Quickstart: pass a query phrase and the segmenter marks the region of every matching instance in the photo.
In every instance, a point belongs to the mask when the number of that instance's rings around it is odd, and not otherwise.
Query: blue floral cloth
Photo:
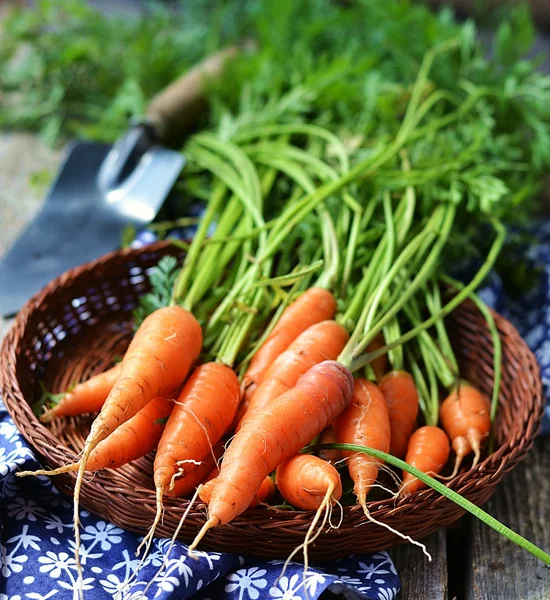
[[[304,575],[302,566],[293,562],[281,578],[282,561],[267,561],[245,558],[238,555],[200,552],[198,561],[189,557],[184,543],[176,543],[161,574],[146,591],[147,584],[152,580],[164,561],[170,540],[156,539],[151,553],[135,579],[127,586],[127,582],[139,563],[135,552],[141,538],[100,519],[83,510],[81,514],[82,530],[81,561],[84,567],[84,598],[99,600],[117,597],[121,600],[185,600],[246,600],[269,599],[290,600],[317,599],[325,589],[344,593],[350,599],[394,600],[400,586],[399,579],[393,564],[387,553],[383,552],[372,555],[354,556],[327,564],[316,565]],[[72,502],[56,489],[48,477],[16,478],[17,470],[32,470],[40,466],[0,401],[0,600],[45,600],[53,597],[57,600],[76,600],[77,571],[73,555]]]

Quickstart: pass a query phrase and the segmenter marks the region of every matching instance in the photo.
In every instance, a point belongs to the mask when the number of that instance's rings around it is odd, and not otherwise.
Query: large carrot
[[[66,393],[59,403],[46,411],[39,419],[45,423],[49,422],[55,418],[97,412],[101,409],[105,401],[121,372],[122,366],[120,363],[106,371],[93,376],[89,379],[76,385],[72,390]]]
[[[405,461],[412,466],[423,472],[431,475],[439,473],[443,468],[448,460],[450,449],[449,439],[443,430],[434,426],[424,426],[420,428],[410,437]],[[403,470],[403,482],[400,491],[400,496],[407,496],[427,486],[418,479],[407,472]]]
[[[256,389],[248,405],[247,410],[236,428],[237,432],[246,420],[253,418],[256,413],[263,410],[274,400],[282,394],[295,386],[299,378],[313,366],[323,361],[336,359],[344,347],[349,337],[347,332],[343,326],[332,320],[326,320],[313,325],[299,335],[290,345],[286,351],[279,355],[265,374],[262,382]]]
[[[224,444],[220,440],[214,447],[212,453],[209,453],[198,465],[195,461],[188,463],[181,463],[181,473],[177,474],[182,476],[173,480],[165,494],[168,496],[182,497],[189,494],[195,490],[197,486],[217,476],[219,470],[217,463],[224,451]]]
[[[383,394],[375,384],[365,379],[356,379],[352,402],[350,406],[335,422],[334,428],[339,442],[365,446],[379,450],[387,453],[390,448],[391,426],[387,403]],[[348,458],[348,467],[350,475],[354,483],[354,492],[360,505],[367,515],[366,499],[372,485],[376,482],[381,461],[370,457],[362,453],[343,452],[344,456]]]
[[[452,447],[456,454],[456,463],[451,478],[456,474],[464,457],[473,451],[474,453],[473,467],[478,463],[480,456],[480,448],[482,440],[489,435],[491,425],[490,416],[490,404],[488,398],[473,386],[465,382],[461,382],[457,389],[450,394],[441,405],[440,416],[443,428],[450,438],[452,443]]]
[[[226,524],[244,511],[253,499],[265,477],[281,463],[290,458],[331,423],[345,410],[351,400],[353,389],[353,378],[348,368],[333,361],[326,361],[314,366],[301,377],[294,388],[280,396],[262,411],[244,423],[224,455],[219,476],[214,480],[215,484],[209,501],[209,518],[190,547],[191,551],[208,530],[219,523]]]
[[[392,371],[383,377],[378,384],[386,400],[390,419],[391,433],[390,453],[399,458],[403,458],[407,451],[408,441],[415,427],[418,413],[418,394],[412,375],[403,371]]]
[[[336,301],[333,295],[327,290],[317,287],[312,287],[286,308],[268,337],[253,357],[243,377],[244,400],[245,404],[251,398],[256,386],[261,383],[266,373],[276,358],[289,347],[292,342],[304,331],[316,323],[333,318],[336,310]]]
[[[167,393],[181,385],[186,377],[190,367],[199,355],[202,345],[202,333],[200,325],[190,312],[176,306],[160,308],[148,316],[143,322],[136,333],[122,361],[120,374],[98,416],[94,421],[85,442],[74,490],[75,559],[78,572],[78,582],[82,580],[82,570],[80,562],[79,499],[83,478],[89,456],[96,446],[119,426],[133,416],[154,398]]]

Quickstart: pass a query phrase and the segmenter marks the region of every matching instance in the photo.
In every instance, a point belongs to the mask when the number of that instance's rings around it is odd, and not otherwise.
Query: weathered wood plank
[[[412,545],[403,545],[392,549],[390,553],[400,577],[402,587],[398,598],[404,600],[448,600],[448,581],[446,535],[446,530],[443,529],[422,540],[432,557],[431,564],[423,554],[420,548]]]
[[[469,519],[470,547],[466,568],[465,599],[472,600],[518,599],[527,600],[548,600],[550,596],[550,570],[529,553],[508,541],[476,519]],[[512,471],[498,487],[493,497],[484,508],[493,516],[546,551],[550,551],[550,437],[538,439],[525,461]]]

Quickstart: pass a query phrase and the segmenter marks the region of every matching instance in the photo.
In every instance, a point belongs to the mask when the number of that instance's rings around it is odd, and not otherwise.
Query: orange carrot
[[[140,546],[145,545],[147,555],[149,551],[154,532],[162,516],[163,504],[163,496],[171,488],[174,481],[182,472],[185,478],[185,464],[191,465],[206,458],[210,453],[215,461],[214,447],[234,420],[241,393],[239,380],[233,369],[221,363],[209,362],[198,367],[182,389],[159,443],[154,463],[154,479],[157,509],[154,521]],[[181,483],[179,491],[187,486]]]
[[[49,422],[55,418],[67,416],[71,416],[89,413],[94,413],[100,410],[121,372],[122,365],[120,363],[106,371],[93,376],[87,380],[78,384],[61,399],[59,403],[46,411],[39,419],[44,423]]]
[[[330,463],[334,464],[342,460],[342,451],[335,449],[330,450],[324,449],[318,450],[318,456],[322,459]],[[338,439],[334,430],[334,426],[328,426],[321,434],[318,443],[321,444],[329,444],[338,443]]]
[[[192,364],[199,355],[202,345],[202,331],[198,322],[190,312],[175,305],[156,310],[144,320],[135,335],[121,363],[121,372],[99,414],[94,421],[84,446],[74,490],[74,507],[73,516],[75,531],[75,546],[74,553],[78,576],[78,584],[82,579],[82,570],[80,560],[79,499],[83,478],[89,456],[96,446],[120,425],[131,418],[155,397],[168,393],[182,384]]]
[[[307,454],[298,454],[276,467],[276,486],[285,500],[296,508],[304,510],[318,510],[323,503],[327,494],[330,502],[340,500],[342,493],[341,477],[335,467],[328,462],[318,457]]]
[[[266,373],[262,382],[256,389],[248,405],[248,409],[237,426],[236,431],[240,429],[245,421],[253,418],[255,414],[262,411],[273,401],[282,394],[295,386],[299,378],[313,366],[326,360],[335,360],[343,349],[348,339],[348,333],[343,326],[332,320],[326,320],[313,325],[299,335],[291,344],[286,351],[278,356]]]
[[[190,547],[191,551],[211,527],[229,522],[244,511],[253,499],[265,477],[281,463],[298,453],[300,449],[336,419],[349,405],[353,391],[353,377],[348,369],[336,361],[325,361],[314,366],[301,377],[294,388],[280,396],[262,411],[257,413],[243,424],[224,455],[219,476],[213,480],[215,484],[209,501],[209,518]]]
[[[408,448],[405,460],[407,463],[425,473],[432,475],[439,473],[448,461],[450,449],[449,439],[443,430],[434,426],[423,426],[413,433],[409,440]],[[407,472],[403,470],[403,483],[400,490],[400,496],[407,496],[425,487],[425,484]]]
[[[390,419],[387,404],[384,396],[378,387],[373,383],[364,379],[356,379],[351,406],[336,421],[334,426],[338,442],[366,446],[388,453],[390,447]],[[379,468],[382,461],[364,454],[345,451],[342,455],[349,457],[348,464],[349,473],[354,483],[354,492],[361,506],[367,513],[366,500],[367,496],[372,486],[377,480]]]
[[[388,363],[387,355],[385,354],[369,362],[372,368],[376,378],[378,382],[383,378],[387,371]],[[372,341],[367,347],[366,350],[367,353],[373,352],[381,348],[385,345],[385,341],[384,336],[381,331]]]
[[[243,378],[244,397],[243,402],[248,403],[255,389],[262,381],[267,371],[278,356],[287,349],[292,342],[304,331],[316,323],[333,318],[336,310],[336,300],[330,292],[322,288],[312,287],[286,308],[275,326],[265,341],[253,357]]]
[[[178,472],[178,463],[184,465],[186,461],[200,461],[213,452],[213,447],[221,438],[234,417],[240,396],[240,388],[238,379],[234,371],[229,367],[220,363],[210,362],[198,367],[185,385],[178,398],[159,443],[154,465],[154,479],[156,489],[164,492],[168,487],[172,479]]]
[[[473,467],[478,463],[480,456],[480,448],[482,440],[489,435],[491,425],[490,416],[490,404],[488,398],[473,386],[465,382],[461,382],[457,390],[453,391],[442,404],[440,410],[441,421],[443,428],[451,439],[452,447],[456,454],[455,466],[451,477],[455,476],[464,457],[473,451],[474,453]]]
[[[403,458],[407,451],[408,441],[416,425],[418,410],[418,394],[412,376],[404,371],[392,371],[383,377],[378,384],[386,400],[390,419],[391,433],[390,453],[399,458]]]

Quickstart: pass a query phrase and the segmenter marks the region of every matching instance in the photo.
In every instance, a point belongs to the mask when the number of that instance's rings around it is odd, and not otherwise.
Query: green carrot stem
[[[362,212],[356,211],[354,214],[349,237],[346,249],[342,279],[340,289],[340,294],[342,297],[345,295],[354,264],[355,254],[358,243],[358,239],[361,228]]]
[[[403,370],[404,366],[403,346],[398,346],[388,353],[388,358],[393,370]],[[389,342],[400,337],[400,325],[398,319],[395,318],[383,328],[384,339]]]
[[[444,321],[439,320],[434,324],[437,334],[438,340],[442,353],[451,369],[455,374],[459,373],[458,363],[453,349],[448,336]],[[440,291],[438,282],[434,279],[431,286],[432,292],[427,287],[425,296],[428,309],[432,315],[437,313],[442,308]]]
[[[183,302],[184,309],[191,310],[192,306],[187,303],[187,299],[184,299],[190,279],[200,255],[201,246],[216,215],[226,195],[227,190],[224,184],[218,184],[213,192],[211,201],[208,204],[205,212],[186,255],[182,268],[175,283],[172,296],[172,304]]]
[[[506,230],[503,224],[497,220],[493,220],[492,223],[497,235],[493,243],[485,261],[469,284],[465,285],[462,290],[437,313],[393,342],[377,350],[359,357],[355,359],[350,367],[352,371],[359,369],[378,357],[386,353],[394,347],[398,345],[403,344],[412,339],[420,332],[434,325],[436,321],[442,319],[449,314],[467,298],[471,292],[475,290],[481,284],[492,268],[499,254],[504,242],[506,235]]]
[[[368,325],[365,336],[354,351],[354,358],[365,350],[365,349],[387,322],[391,320],[415,293],[418,288],[425,282],[435,268],[440,259],[441,251],[447,242],[456,212],[456,207],[450,203],[446,208],[445,213],[438,236],[427,258],[406,290],[406,291],[384,314],[378,321],[371,326],[372,321],[375,313],[374,304],[371,308],[370,313],[365,321]],[[399,261],[396,262],[386,277],[384,284],[379,286],[377,290],[377,297],[380,298],[382,290],[388,287],[391,282],[400,269]],[[430,230],[430,223],[426,228]]]
[[[407,360],[410,366],[410,370],[415,382],[415,385],[417,389],[419,398],[419,404],[426,420],[429,416],[429,406],[430,392],[422,371],[414,354],[410,345],[404,347],[407,354]]]
[[[353,452],[360,452],[388,463],[412,475],[474,516],[506,538],[529,552],[547,565],[550,565],[550,555],[506,526],[479,507],[442,483],[405,462],[387,453],[368,447],[350,444],[335,444],[321,444],[304,448],[303,452],[311,452],[322,449],[335,449]]]

